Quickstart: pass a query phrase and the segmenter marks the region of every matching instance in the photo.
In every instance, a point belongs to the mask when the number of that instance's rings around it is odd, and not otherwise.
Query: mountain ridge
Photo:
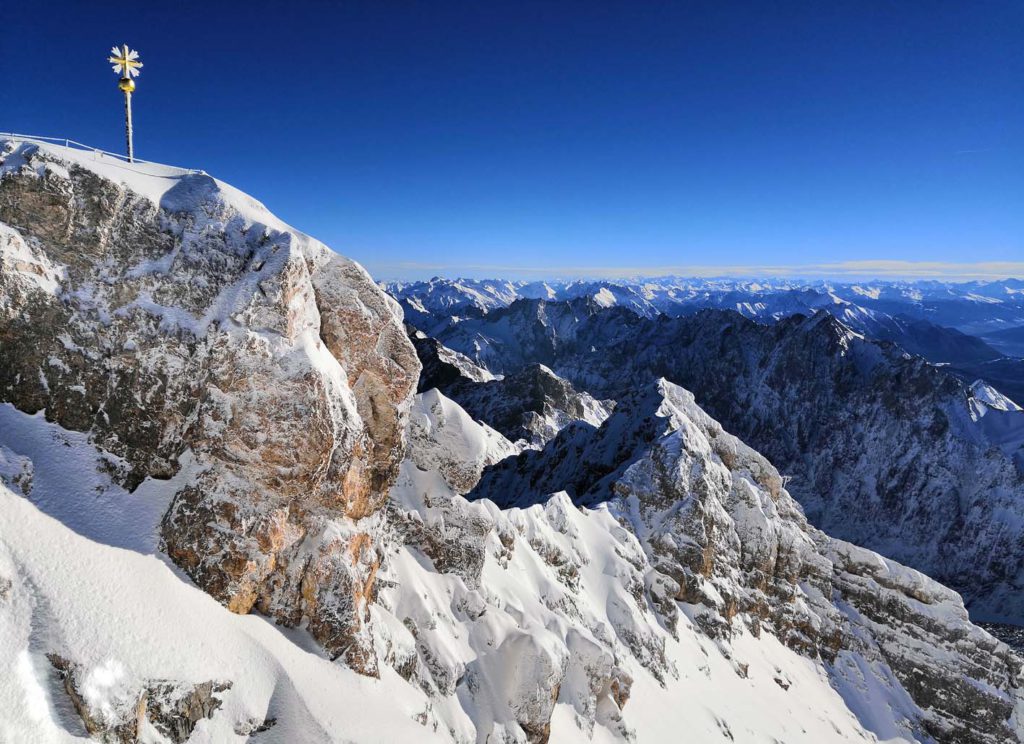
[[[643,318],[623,308],[596,308],[581,299],[566,303],[520,300],[507,308],[449,326],[437,338],[495,373],[507,374],[536,361],[598,398],[616,399],[630,392],[637,381],[665,377],[694,391],[703,406],[773,459],[794,479],[792,487],[815,523],[838,536],[881,550],[943,578],[964,592],[980,618],[1012,622],[1023,614],[1016,604],[1018,567],[1024,559],[1024,537],[1007,516],[1008,534],[987,534],[987,519],[1003,511],[1017,515],[1024,507],[1024,483],[1021,472],[1024,417],[1012,412],[990,410],[959,377],[904,352],[890,342],[871,342],[822,310],[812,317],[791,316],[766,327],[731,311],[702,310],[690,316]],[[996,540],[998,561],[986,556],[991,540]],[[955,547],[942,548],[937,535]]]

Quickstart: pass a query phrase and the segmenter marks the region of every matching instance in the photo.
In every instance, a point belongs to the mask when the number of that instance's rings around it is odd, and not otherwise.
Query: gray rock
[[[303,622],[332,655],[344,654],[353,667],[374,674],[377,666],[364,625],[379,560],[380,513],[404,452],[405,417],[420,368],[395,303],[377,288],[362,268],[276,220],[263,206],[203,174],[153,176],[165,195],[159,200],[84,166],[61,149],[5,141],[0,153],[0,400],[31,414],[39,410],[66,429],[88,432],[96,444],[128,462],[120,478],[130,490],[146,478],[170,478],[187,462],[188,475],[161,524],[164,550],[204,589],[237,613],[258,609],[288,626]]]

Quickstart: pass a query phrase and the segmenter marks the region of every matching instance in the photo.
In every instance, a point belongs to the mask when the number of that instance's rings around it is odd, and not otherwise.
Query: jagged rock
[[[919,573],[865,550],[831,538],[810,526],[783,486],[781,475],[761,456],[728,433],[697,406],[691,393],[663,380],[623,402],[600,429],[565,434],[540,452],[528,451],[485,472],[472,497],[494,496],[519,505],[541,501],[544,491],[568,489],[578,504],[611,503],[620,520],[641,539],[647,562],[646,592],[668,628],[678,632],[680,610],[707,635],[727,642],[741,632],[770,633],[792,649],[835,668],[859,658],[888,668],[921,712],[908,725],[942,743],[1015,741],[1014,710],[1022,701],[1019,691],[1023,662],[1011,650],[970,623],[959,596]],[[634,655],[642,659],[643,650],[631,644]]]
[[[148,687],[145,694],[147,718],[157,730],[176,744],[182,744],[188,740],[197,723],[204,718],[209,718],[222,706],[215,694],[231,688],[230,683],[205,682],[186,688],[169,683],[159,683]]]
[[[499,379],[475,364],[464,355],[451,349],[420,331],[406,326],[422,365],[418,391],[422,392],[436,388],[455,401],[475,419],[495,429],[513,442],[522,442],[529,446],[542,446],[572,421],[583,421],[597,426],[607,417],[614,406],[614,401],[597,401],[587,393],[579,391],[542,364],[529,365],[511,375]]]
[[[7,447],[0,445],[0,482],[12,490],[26,497],[32,493],[34,466],[29,458],[19,455]]]
[[[495,584],[484,579],[484,569],[542,562],[553,584],[540,592],[537,610],[552,617],[579,617],[573,594],[580,589],[580,571],[590,561],[570,505],[558,499],[527,512],[502,512],[489,505],[458,498],[457,489],[470,489],[485,466],[514,454],[517,450],[498,434],[471,419],[461,408],[433,389],[417,397],[409,423],[409,454],[392,492],[392,521],[402,538],[401,559],[391,561],[381,604],[413,637],[404,641],[392,631],[387,654],[401,673],[441,699],[463,690],[475,700],[480,712],[479,730],[500,732],[510,741],[547,742],[551,716],[557,701],[570,705],[584,731],[600,723],[621,738],[630,733],[621,716],[632,678],[618,662],[605,635],[602,643],[570,626],[564,633],[522,629],[521,620],[494,595]],[[651,631],[643,627],[638,609],[624,607],[614,626],[602,632],[657,649]],[[451,578],[451,608],[436,607],[429,599],[437,590],[428,586],[436,580],[405,561],[409,551],[425,556],[435,570]],[[452,649],[452,634],[460,637],[459,622],[467,623],[470,643],[479,651],[467,657]],[[642,593],[642,578],[633,575],[634,597]],[[634,541],[618,550],[639,550]],[[413,648],[416,660],[411,662],[405,648]],[[595,617],[583,626],[601,622]]]
[[[444,392],[448,391],[451,386],[457,386],[463,382],[487,382],[495,379],[491,373],[476,365],[464,355],[445,346],[433,338],[407,324],[406,329],[416,351],[422,367],[420,378],[416,392],[424,392],[432,388],[437,388]]]
[[[332,655],[342,654],[358,669],[374,674],[375,664],[365,624],[379,560],[379,514],[404,452],[405,417],[420,366],[402,328],[399,310],[360,267],[278,221],[257,202],[206,175],[165,168],[155,173],[114,167],[75,151],[24,143],[0,143],[0,339],[0,399],[30,413],[45,408],[47,417],[67,429],[89,432],[95,443],[128,463],[122,481],[131,489],[146,478],[167,478],[179,471],[182,456],[189,451],[191,473],[162,521],[165,551],[201,586],[235,612],[261,611],[290,626],[303,622]]]
[[[421,471],[436,470],[455,493],[466,493],[475,486],[485,468],[517,454],[520,450],[499,433],[489,427],[476,425],[462,408],[434,388],[417,396],[409,417],[409,458]]]
[[[222,704],[216,695],[231,688],[231,683],[209,681],[194,685],[165,681],[149,681],[139,688],[117,690],[116,697],[94,700],[95,693],[83,692],[83,685],[97,685],[96,671],[86,675],[81,667],[57,654],[50,653],[47,657],[62,680],[63,686],[89,734],[105,742],[120,744],[133,744],[151,738],[145,734],[150,726],[174,744],[183,744],[188,741],[199,720],[212,717]]]
[[[269,730],[275,726],[277,722],[276,718],[271,717],[261,720],[251,720],[245,722],[234,728],[235,733],[241,736],[251,737]]]
[[[629,396],[638,383],[664,377],[692,391],[708,412],[779,466],[812,522],[826,532],[880,551],[926,572],[963,593],[976,617],[1014,622],[1024,618],[1021,578],[1024,556],[1024,412],[990,406],[955,375],[893,345],[866,340],[824,310],[812,317],[794,315],[771,325],[762,325],[733,312],[706,310],[687,317],[644,318],[622,308],[601,308],[588,301],[552,302],[519,300],[505,308],[449,326],[438,340],[494,372],[510,374],[538,361],[595,397],[617,399]]]
[[[614,401],[597,401],[587,393],[579,391],[542,364],[530,365],[501,379],[478,380],[463,374],[452,374],[453,367],[446,367],[437,375],[438,365],[430,365],[430,358],[423,359],[424,342],[418,342],[417,348],[425,367],[420,380],[420,389],[437,388],[464,408],[473,418],[494,428],[510,440],[535,447],[543,445],[572,422],[581,421],[597,426],[608,416],[614,406]],[[435,342],[431,349],[446,348]]]
[[[883,659],[915,701],[926,713],[920,723],[922,733],[941,742],[980,744],[1015,740],[1015,734],[1009,725],[1021,684],[1022,659],[1003,644],[971,624],[959,595],[920,574],[869,551],[819,534],[817,540],[833,564],[833,587],[845,602],[841,607],[852,630],[844,636],[844,646],[863,655]],[[870,635],[855,631],[866,628]]]

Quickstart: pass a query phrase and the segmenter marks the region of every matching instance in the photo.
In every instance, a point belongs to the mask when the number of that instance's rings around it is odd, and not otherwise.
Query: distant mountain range
[[[566,300],[589,296],[603,306],[624,306],[646,316],[654,314],[682,315],[704,308],[730,309],[759,320],[777,319],[796,313],[810,314],[819,309],[832,309],[852,326],[857,316],[883,322],[885,316],[901,315],[953,328],[972,335],[988,334],[1024,325],[1024,279],[1007,279],[1002,281],[954,283],[941,281],[836,283],[823,281],[703,279],[659,277],[628,280],[514,281],[435,278],[427,281],[382,283],[383,287],[416,314],[452,315],[507,306],[517,299]]]
[[[691,390],[703,408],[778,465],[813,523],[828,532],[879,551],[926,572],[962,592],[977,617],[1024,623],[1024,481],[1024,415],[1013,400],[1022,382],[1020,359],[1004,357],[977,337],[904,314],[890,315],[842,301],[828,301],[809,315],[794,311],[819,301],[822,295],[811,289],[766,293],[742,314],[733,300],[707,293],[701,302],[730,309],[697,309],[671,315],[636,302],[611,302],[607,286],[569,300],[517,299],[503,306],[497,298],[513,294],[508,283],[493,293],[484,285],[463,295],[455,282],[421,284],[425,296],[406,286],[402,300],[428,310],[443,295],[451,316],[435,311],[414,320],[433,329],[432,344],[484,373],[518,380],[539,364],[590,399],[619,402],[631,400],[638,386],[663,378]],[[564,490],[578,498],[608,498],[602,477],[646,437],[631,433],[595,442],[593,432],[601,423],[582,421],[562,430],[538,451],[528,451],[485,472],[474,493],[502,504],[525,504],[543,494]],[[427,362],[420,388],[433,385],[465,404],[476,418],[498,428],[508,416],[508,396],[491,412],[468,389],[498,386],[462,378],[434,378]],[[1009,377],[1010,386],[974,380],[969,371],[992,369]],[[955,303],[999,307],[995,301],[973,299],[974,292],[963,292]],[[999,311],[1009,316],[1015,298]],[[767,308],[786,308],[773,318]],[[637,299],[624,288],[616,295]]]
[[[760,323],[773,323],[796,314],[809,315],[825,309],[852,330],[874,340],[889,341],[936,364],[944,364],[968,384],[981,377],[1018,401],[1024,398],[1024,280],[1013,279],[997,282],[948,283],[939,281],[842,283],[777,280],[747,281],[664,277],[626,281],[595,281],[533,282],[434,278],[428,281],[384,283],[383,287],[402,304],[407,321],[432,337],[464,319],[478,318],[520,300],[562,301],[587,298],[597,307],[623,307],[644,318],[687,316],[704,309],[731,310]]]

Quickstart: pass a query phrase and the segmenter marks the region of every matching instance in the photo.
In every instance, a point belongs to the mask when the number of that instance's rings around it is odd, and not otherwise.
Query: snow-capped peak
[[[1018,404],[984,381],[979,379],[974,381],[970,387],[970,392],[973,398],[983,403],[989,408],[1002,411],[1020,411],[1023,409]]]

